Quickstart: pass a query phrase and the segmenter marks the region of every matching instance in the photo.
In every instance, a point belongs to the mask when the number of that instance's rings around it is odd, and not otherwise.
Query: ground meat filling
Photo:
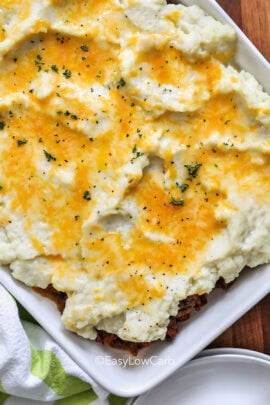
[[[205,294],[203,295],[194,295],[190,296],[185,299],[180,301],[179,304],[179,309],[177,314],[175,317],[171,317],[170,320],[169,324],[167,328],[166,341],[171,340],[175,338],[177,334],[178,330],[177,326],[178,322],[182,322],[187,320],[189,319],[191,314],[195,311],[199,311],[207,302],[207,295]]]
[[[100,330],[96,330],[98,335],[96,341],[101,343],[105,346],[128,351],[129,352],[133,355],[136,356],[141,349],[146,347],[150,345],[150,343],[149,342],[135,343],[137,342],[124,341],[117,336],[117,335]]]
[[[166,340],[170,341],[176,337],[178,330],[178,322],[182,322],[188,320],[191,314],[195,311],[199,311],[207,302],[207,294],[202,295],[192,295],[179,302],[179,309],[177,315],[171,318],[167,328]],[[101,343],[105,346],[109,346],[118,349],[127,350],[133,355],[137,355],[139,350],[150,345],[150,342],[137,343],[128,341],[124,341],[114,334],[101,330],[97,330],[97,336],[96,341]],[[57,291],[51,284],[45,290],[34,286],[33,290],[44,296],[52,300],[57,306],[59,311],[63,313],[67,297],[66,293]],[[224,282],[219,283],[223,286]]]
[[[57,290],[51,285],[50,285],[45,289],[44,289],[37,287],[32,287],[34,291],[45,297],[50,299],[51,300],[56,304],[59,311],[62,314],[64,310],[66,301],[67,299],[67,294],[63,292],[61,292]]]
[[[199,311],[207,302],[206,294],[201,296],[195,295],[187,297],[187,299],[180,301],[178,314],[175,316],[170,318],[170,321],[167,328],[166,341],[170,341],[176,337],[178,330],[177,323],[189,319],[191,314],[194,310]],[[98,335],[96,340],[106,346],[110,346],[115,348],[127,350],[132,354],[136,356],[139,350],[150,345],[150,342],[137,343],[125,341],[121,340],[120,338],[113,334],[108,333],[104,331],[97,331]]]
[[[174,339],[178,332],[178,323],[188,320],[193,312],[198,311],[205,305],[207,304],[207,294],[200,295],[196,294],[196,295],[189,296],[185,299],[179,302],[179,309],[177,315],[171,317],[167,328],[166,341],[170,341]],[[122,340],[117,335],[100,330],[97,330],[97,336],[96,341],[101,343],[105,346],[128,351],[133,355],[137,355],[139,350],[148,346],[152,343],[148,342],[142,342],[138,343]],[[55,302],[59,311],[63,313],[67,297],[66,293],[58,291],[50,284],[45,290],[37,287],[33,287],[33,290]],[[216,284],[216,288],[228,289],[232,283],[226,284],[223,278],[220,278]]]

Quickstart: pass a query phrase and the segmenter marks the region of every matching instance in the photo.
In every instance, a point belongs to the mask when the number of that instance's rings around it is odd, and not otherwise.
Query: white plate
[[[245,349],[233,348],[217,348],[213,349],[208,349],[201,352],[196,356],[196,358],[200,358],[204,357],[220,355],[230,355],[230,354],[247,356],[249,357],[253,357],[268,361],[270,362],[270,356],[266,354],[259,352]]]
[[[160,405],[229,405],[265,405],[269,404],[270,392],[270,360],[266,361],[258,358],[239,355],[230,355],[219,355],[209,356],[192,361],[167,380],[151,391],[140,397],[134,403],[134,405],[147,405],[151,404]]]
[[[211,297],[208,304],[199,314],[195,314],[190,321],[182,325],[179,333],[173,343],[155,343],[139,354],[147,361],[137,366],[124,367],[120,364],[128,360],[130,364],[134,360],[126,353],[101,346],[101,345],[81,338],[65,330],[60,321],[60,316],[54,304],[37,294],[22,284],[13,279],[5,268],[0,268],[0,281],[13,294],[74,360],[78,363],[80,367],[100,384],[109,391],[122,396],[133,397],[149,390],[161,382],[192,358],[261,299],[270,292],[270,266],[265,266],[244,273],[236,283],[226,293],[220,290],[215,292]],[[267,62],[247,39],[238,28],[239,38],[239,47],[237,58],[239,65],[253,73],[266,89],[270,90],[270,83],[269,78],[270,68]],[[237,28],[231,20],[213,0],[184,0],[184,4],[200,4],[208,13],[216,16],[221,20],[229,22]]]
[[[208,349],[204,350],[197,355],[194,360],[190,361],[192,362],[196,359],[198,359],[212,356],[216,356],[223,355],[221,356],[234,355],[238,355],[260,359],[265,360],[270,363],[270,356],[266,354],[259,352],[245,349],[233,348],[227,348],[223,347],[225,348],[220,348]],[[137,398],[132,398],[128,401],[127,405],[134,405],[139,404],[135,401],[145,397],[147,398],[148,393],[147,395]],[[187,366],[189,366],[189,362]]]

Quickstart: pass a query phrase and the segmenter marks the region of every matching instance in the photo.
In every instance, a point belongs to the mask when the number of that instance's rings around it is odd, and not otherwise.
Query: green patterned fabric
[[[125,405],[127,403],[127,399],[122,397],[117,396],[112,394],[110,394],[108,398],[109,402],[110,405]]]
[[[13,405],[13,400],[17,405],[21,401],[25,404],[34,404],[43,401],[51,405],[55,404],[70,405],[88,405],[99,399],[99,404],[118,405],[126,405],[126,399],[110,395],[99,386],[76,365],[37,323],[25,309],[0,285],[0,400],[0,404]]]
[[[45,350],[36,350],[32,348],[32,355],[31,374],[39,378],[51,388],[57,395],[65,397],[71,396],[78,393],[91,390],[93,400],[98,398],[89,384],[83,381],[76,377],[67,374],[62,366],[60,361],[56,355],[52,352]]]
[[[4,403],[9,396],[9,395],[5,393],[1,382],[0,380],[0,405],[4,404]]]
[[[0,392],[0,405],[3,405],[5,402],[9,397],[9,396],[10,395],[6,394]]]
[[[83,392],[70,397],[61,399],[54,402],[55,405],[87,405],[94,401],[93,392],[92,390],[88,390],[88,391]],[[123,405],[120,403],[116,404],[119,405]]]

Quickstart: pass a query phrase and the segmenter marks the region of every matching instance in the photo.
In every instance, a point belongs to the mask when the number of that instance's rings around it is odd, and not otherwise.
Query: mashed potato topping
[[[221,276],[228,282],[234,280],[245,265],[253,267],[270,261],[270,98],[252,76],[233,67],[232,59],[237,45],[234,29],[208,16],[197,6],[168,5],[162,0],[43,0],[35,1],[1,0],[0,10],[0,263],[10,265],[13,276],[30,286],[45,288],[51,283],[56,289],[67,293],[68,297],[62,319],[67,328],[87,338],[94,339],[99,329],[114,333],[124,340],[143,342],[164,339],[170,316],[176,315],[179,301],[190,295],[209,293]]]

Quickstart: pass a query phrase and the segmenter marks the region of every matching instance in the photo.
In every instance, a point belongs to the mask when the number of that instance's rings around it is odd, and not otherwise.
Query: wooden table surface
[[[254,350],[270,354],[270,295],[269,295],[237,322],[210,345],[210,347],[236,347]],[[243,30],[252,41],[270,62],[270,0],[217,0],[221,5]]]

